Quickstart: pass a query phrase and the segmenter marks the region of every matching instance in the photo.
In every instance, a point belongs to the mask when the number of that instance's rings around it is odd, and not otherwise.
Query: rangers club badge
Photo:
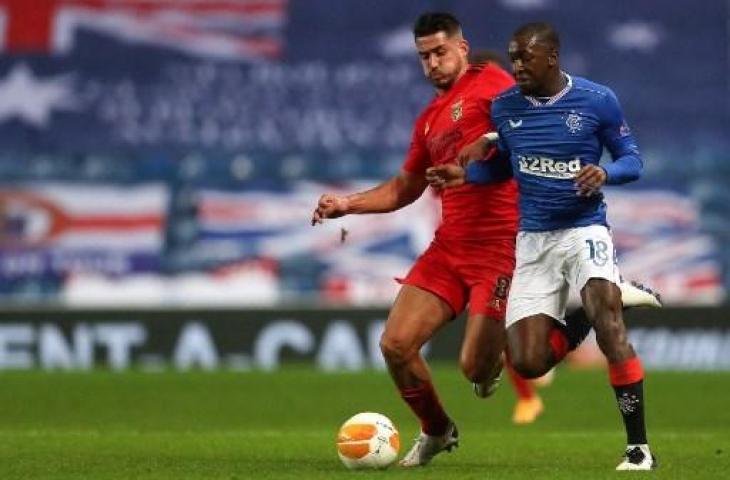
[[[581,130],[581,126],[582,120],[579,114],[574,113],[570,113],[567,117],[566,121],[566,125],[571,133],[574,134]]]
[[[459,100],[458,102],[454,103],[451,107],[451,117],[454,122],[458,121],[462,116],[463,114],[463,100]]]
[[[624,121],[621,125],[619,129],[619,133],[620,137],[624,137],[630,135],[631,131],[627,123]]]

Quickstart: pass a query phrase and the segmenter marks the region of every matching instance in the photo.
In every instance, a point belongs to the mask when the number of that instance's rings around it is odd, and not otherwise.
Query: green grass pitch
[[[340,423],[356,412],[368,410],[388,414],[400,430],[404,453],[417,431],[416,423],[399,399],[385,372],[326,374],[302,367],[290,367],[274,373],[117,373],[101,371],[86,373],[0,372],[0,479],[300,479],[385,479],[408,478],[431,479],[594,479],[627,476],[663,479],[730,478],[730,373],[649,373],[646,383],[650,440],[661,467],[650,473],[614,472],[625,442],[620,419],[604,372],[560,370],[553,385],[542,391],[547,410],[535,425],[519,427],[510,424],[513,395],[506,381],[492,400],[478,400],[453,365],[440,365],[433,371],[444,402],[461,431],[461,446],[455,452],[438,456],[432,464],[415,472],[393,467],[385,471],[349,472],[339,463],[333,441]]]

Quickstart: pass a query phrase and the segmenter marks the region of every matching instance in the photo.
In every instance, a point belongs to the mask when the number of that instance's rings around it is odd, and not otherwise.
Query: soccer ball
[[[399,434],[390,419],[381,414],[369,412],[355,414],[341,426],[337,436],[337,449],[339,457],[345,466],[349,469],[384,469],[393,463],[397,458],[400,446]]]

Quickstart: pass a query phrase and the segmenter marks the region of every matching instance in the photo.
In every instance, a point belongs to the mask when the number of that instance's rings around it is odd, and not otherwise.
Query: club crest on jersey
[[[463,114],[463,100],[459,100],[451,106],[451,117],[454,122],[455,122],[462,118]]]
[[[621,125],[619,129],[619,133],[620,137],[624,137],[629,136],[631,132],[629,127],[627,123],[624,121]]]
[[[570,113],[566,119],[566,125],[572,135],[580,131],[582,127],[582,119],[579,114],[574,113]]]

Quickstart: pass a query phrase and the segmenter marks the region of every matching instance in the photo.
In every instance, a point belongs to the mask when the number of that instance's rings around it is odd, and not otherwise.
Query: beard
[[[448,89],[452,86],[454,82],[454,78],[446,78],[442,77],[436,80],[432,79],[431,78],[431,82],[434,87],[440,89],[444,90]]]

